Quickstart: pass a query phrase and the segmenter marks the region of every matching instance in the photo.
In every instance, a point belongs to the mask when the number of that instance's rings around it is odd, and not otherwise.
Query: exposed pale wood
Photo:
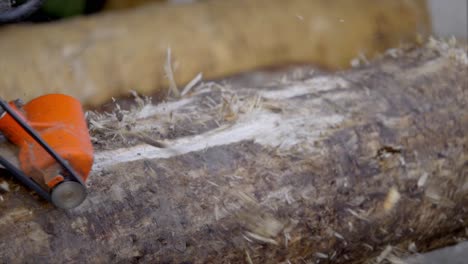
[[[115,115],[100,118],[90,114],[90,122],[97,152],[94,171],[90,177],[88,199],[77,209],[65,213],[39,201],[9,180],[11,191],[2,195],[0,206],[0,263],[67,263],[244,263],[250,261],[256,263],[354,263],[401,254],[413,242],[420,251],[453,242],[454,237],[463,237],[468,219],[468,121],[467,52],[442,42],[428,48],[387,57],[362,68],[332,74],[304,71],[262,86],[248,87],[231,84],[202,84],[181,99],[154,106],[137,99],[139,106],[129,112],[121,110]],[[147,144],[156,139],[168,144],[168,149],[158,149]],[[119,122],[116,117],[122,114],[124,118]]]

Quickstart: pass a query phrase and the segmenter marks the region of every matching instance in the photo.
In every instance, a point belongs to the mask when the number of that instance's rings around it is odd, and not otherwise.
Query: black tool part
[[[35,11],[41,7],[44,1],[45,0],[29,0],[24,3],[20,5],[3,12],[0,12],[0,24],[15,22],[20,20],[30,15]]]
[[[84,182],[82,180],[74,170],[67,162],[65,159],[64,159],[49,146],[32,127],[23,120],[7,103],[0,99],[0,107],[4,109],[29,135],[49,153],[60,165],[64,168],[67,175],[63,175],[71,179],[79,183],[85,186]]]
[[[1,165],[6,169],[18,180],[23,184],[33,190],[40,196],[46,200],[50,202],[52,202],[52,200],[50,194],[44,190],[41,186],[29,177],[26,175],[12,164],[1,156],[0,157],[0,165]]]

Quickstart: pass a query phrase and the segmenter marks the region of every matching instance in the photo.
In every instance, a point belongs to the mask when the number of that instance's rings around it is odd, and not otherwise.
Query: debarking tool
[[[93,148],[81,104],[75,98],[60,94],[49,94],[34,99],[24,105],[18,100],[7,103],[0,99],[0,132],[12,143],[18,147],[19,168],[0,155],[0,164],[12,174],[16,179],[59,208],[70,209],[80,205],[86,197],[87,193],[84,183],[87,179],[93,163]]]

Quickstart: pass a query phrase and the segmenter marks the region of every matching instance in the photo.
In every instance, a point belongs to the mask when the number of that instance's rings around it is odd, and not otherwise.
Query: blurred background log
[[[345,0],[322,1],[314,0],[248,0],[226,1],[209,0],[185,5],[173,5],[161,3],[148,4],[138,8],[106,13],[43,24],[7,26],[0,28],[0,96],[7,99],[21,98],[27,101],[41,94],[57,92],[73,95],[88,105],[96,105],[127,92],[132,89],[145,94],[161,91],[168,86],[165,69],[169,47],[172,51],[172,66],[177,84],[185,84],[201,71],[207,80],[259,68],[298,63],[311,63],[329,69],[340,69],[349,67],[351,59],[358,57],[371,58],[378,53],[403,43],[414,42],[430,33],[430,23],[425,1],[419,0],[374,1],[370,0],[349,1]]]
[[[242,85],[247,77],[241,77],[226,84],[205,83],[193,88],[185,96],[155,106],[136,96],[134,108],[128,111],[117,108],[113,114],[87,113],[96,150],[95,164],[89,183],[89,197],[81,206],[69,212],[57,210],[33,197],[9,179],[6,183],[10,191],[0,195],[0,263],[62,263],[66,262],[91,263],[354,263],[394,261],[410,252],[422,252],[466,239],[468,215],[468,129],[467,48],[433,41],[424,48],[410,51],[395,50],[367,66],[333,74],[327,74],[308,69],[297,69],[281,78],[265,78],[258,84]],[[160,150],[151,146],[155,140],[164,142],[168,147]]]

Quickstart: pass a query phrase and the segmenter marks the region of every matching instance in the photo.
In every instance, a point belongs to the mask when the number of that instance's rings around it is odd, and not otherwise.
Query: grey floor
[[[444,38],[454,36],[460,39],[468,40],[468,25],[467,21],[468,13],[468,0],[428,0],[429,5],[433,23],[433,29],[436,36]]]
[[[425,254],[412,256],[404,261],[408,264],[464,264],[468,263],[468,242],[462,242],[455,246],[439,249]]]

